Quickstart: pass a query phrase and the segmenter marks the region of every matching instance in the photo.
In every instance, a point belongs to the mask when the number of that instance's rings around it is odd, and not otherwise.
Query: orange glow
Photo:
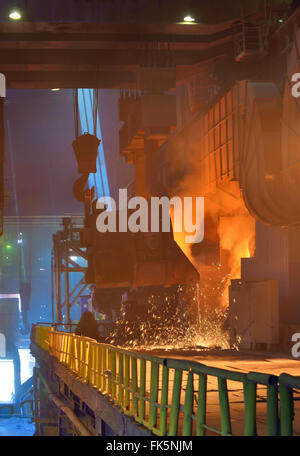
[[[249,258],[255,255],[255,223],[253,218],[249,215],[241,215],[243,216],[227,217],[221,217],[218,230],[220,239],[221,259],[221,265],[227,269],[227,279],[225,283],[221,304],[223,308],[227,308],[229,303],[228,296],[228,287],[230,286],[231,280],[241,278],[241,262],[243,258]]]
[[[243,258],[249,258],[254,256],[255,252],[255,225],[254,218],[246,214],[234,216],[219,217],[216,229],[219,236],[220,260],[219,265],[214,265],[199,263],[198,257],[192,255],[191,245],[185,243],[185,233],[174,233],[174,239],[185,254],[197,269],[200,274],[200,289],[205,289],[205,294],[203,301],[207,305],[226,310],[229,304],[229,297],[228,288],[231,284],[231,280],[241,278],[241,263]]]

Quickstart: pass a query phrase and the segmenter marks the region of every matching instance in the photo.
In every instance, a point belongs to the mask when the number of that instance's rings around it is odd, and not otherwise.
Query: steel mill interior
[[[0,0],[0,436],[98,436],[107,451],[189,451],[203,436],[300,436],[300,116],[300,1],[292,0],[150,0]]]

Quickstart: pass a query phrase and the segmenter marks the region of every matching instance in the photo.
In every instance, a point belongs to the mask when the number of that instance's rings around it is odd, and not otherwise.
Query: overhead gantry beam
[[[38,23],[33,22],[7,23],[0,23],[0,72],[6,75],[8,88],[49,88],[56,87],[67,88],[78,87],[123,88],[135,87],[137,66],[149,63],[153,57],[164,63],[171,61],[177,67],[177,80],[184,78],[185,70],[191,66],[203,63],[220,56],[232,53],[233,45],[232,35],[233,21],[215,25],[183,24],[113,24],[91,23]]]

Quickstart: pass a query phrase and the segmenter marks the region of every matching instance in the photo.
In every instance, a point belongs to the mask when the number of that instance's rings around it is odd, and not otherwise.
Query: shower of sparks
[[[178,286],[176,291],[167,295],[154,295],[148,296],[146,308],[142,316],[137,311],[135,320],[129,318],[124,310],[121,314],[109,339],[109,343],[123,347],[141,350],[163,349],[168,350],[180,349],[180,350],[213,348],[220,349],[238,348],[230,347],[229,332],[226,324],[227,320],[227,310],[205,305],[205,297],[200,290],[199,284],[187,287]]]

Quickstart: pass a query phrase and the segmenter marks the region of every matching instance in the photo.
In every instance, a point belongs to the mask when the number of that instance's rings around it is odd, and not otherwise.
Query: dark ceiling
[[[252,13],[264,7],[264,0],[147,0],[53,0],[49,1],[33,0],[21,0],[17,1],[7,0],[1,0],[0,9],[0,21],[7,20],[8,11],[14,3],[27,10],[27,20],[42,21],[61,21],[70,22],[75,21],[116,22],[123,23],[127,22],[170,23],[181,21],[185,15],[190,14],[194,16],[200,23],[215,23],[232,19],[240,16],[243,7],[246,14]],[[290,4],[293,0],[273,0],[273,5],[280,3],[285,3]]]

